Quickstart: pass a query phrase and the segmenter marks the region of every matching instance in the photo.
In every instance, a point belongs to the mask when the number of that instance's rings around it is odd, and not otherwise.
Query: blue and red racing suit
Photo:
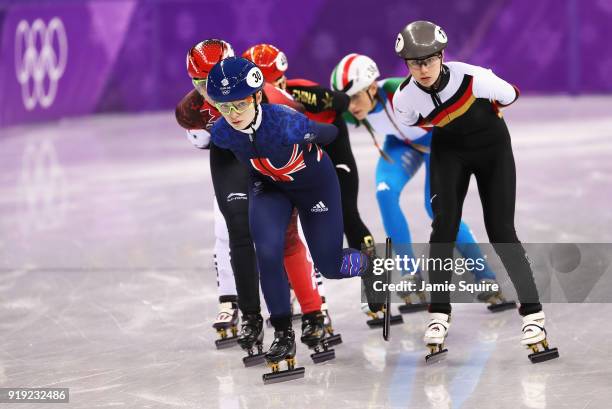
[[[333,164],[328,156],[317,144],[327,145],[336,137],[337,128],[332,125],[313,122],[303,115],[288,107],[279,105],[258,105],[254,123],[245,130],[235,130],[222,118],[212,128],[212,141],[219,147],[231,150],[241,162],[248,164],[251,177],[249,189],[249,217],[251,234],[254,240],[263,293],[273,320],[290,316],[288,285],[282,262],[285,233],[292,209],[297,207],[307,243],[316,266],[325,278],[339,279],[359,276],[366,271],[368,261],[365,255],[354,249],[342,249],[343,230],[342,209],[338,179]]]

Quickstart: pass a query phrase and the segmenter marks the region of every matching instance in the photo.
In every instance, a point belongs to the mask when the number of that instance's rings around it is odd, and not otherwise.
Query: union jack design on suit
[[[289,182],[294,180],[290,174],[300,171],[306,167],[303,156],[303,152],[299,149],[299,145],[293,145],[293,151],[291,157],[285,165],[279,168],[275,167],[268,158],[260,158],[250,159],[251,165],[259,172],[270,177],[275,181],[284,182]]]

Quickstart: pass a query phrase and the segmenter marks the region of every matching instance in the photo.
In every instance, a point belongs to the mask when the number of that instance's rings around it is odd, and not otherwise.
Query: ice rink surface
[[[492,314],[481,304],[456,305],[447,345],[450,354],[444,362],[426,366],[422,339],[427,313],[404,315],[405,324],[392,327],[392,340],[385,344],[379,330],[369,330],[359,309],[359,280],[325,281],[335,330],[343,335],[344,343],[336,347],[336,360],[315,367],[301,343],[297,361],[307,369],[305,379],[264,387],[261,377],[265,367],[243,368],[240,349],[215,350],[211,325],[217,310],[216,278],[212,264],[213,230],[212,193],[207,152],[193,149],[169,112],[138,115],[103,115],[0,130],[0,387],[70,387],[70,403],[51,407],[90,408],[436,408],[551,408],[594,409],[609,407],[612,396],[612,327],[606,324],[612,312],[612,304],[545,304],[550,342],[560,350],[560,359],[534,365],[527,359],[528,352],[519,345],[521,321],[515,310]],[[612,97],[525,97],[505,113],[513,139],[518,181],[516,227],[523,242],[612,242]],[[360,212],[378,240],[385,238],[375,198],[374,171],[378,155],[368,135],[358,132],[351,137],[361,176]],[[423,170],[419,171],[401,198],[415,242],[427,242],[431,227],[423,205]],[[486,241],[480,205],[474,180],[464,207],[464,218],[481,241]],[[8,408],[43,408],[44,404],[2,404]],[[273,332],[267,330],[266,346]]]

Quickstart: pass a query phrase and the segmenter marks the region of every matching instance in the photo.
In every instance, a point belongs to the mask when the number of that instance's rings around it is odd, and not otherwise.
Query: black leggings
[[[454,243],[461,219],[463,203],[467,192],[471,175],[475,175],[482,205],[485,225],[488,236],[509,275],[521,302],[519,313],[525,315],[541,311],[538,295],[529,261],[515,231],[514,220],[516,192],[516,177],[515,164],[509,135],[495,135],[497,140],[494,144],[483,147],[466,149],[451,145],[441,138],[437,138],[435,131],[432,141],[430,169],[431,173],[431,192],[430,196],[434,217],[432,225],[430,258],[452,258]],[[451,310],[449,292],[432,292],[432,301],[429,312],[440,312],[450,314]],[[452,271],[435,270],[429,275],[432,283],[451,282]]]
[[[323,147],[330,157],[334,165],[340,185],[342,205],[344,232],[346,236],[349,248],[361,249],[361,245],[371,233],[362,220],[357,205],[358,200],[359,178],[356,163],[352,151],[348,134],[348,129],[342,117],[338,116],[333,124],[338,127],[339,131],[335,140],[327,146]],[[364,243],[369,246],[374,243]]]
[[[248,185],[249,177],[247,168],[239,162],[231,151],[222,149],[211,143],[210,150],[210,166],[215,195],[219,208],[225,219],[228,228],[231,263],[234,274],[239,308],[243,314],[260,313],[259,276],[257,267],[253,242],[250,235],[248,209]]]

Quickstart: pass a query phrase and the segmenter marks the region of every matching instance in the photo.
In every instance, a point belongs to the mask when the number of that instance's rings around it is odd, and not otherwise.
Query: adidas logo
[[[326,212],[329,210],[322,201],[319,201],[318,203],[311,208],[311,212]]]

